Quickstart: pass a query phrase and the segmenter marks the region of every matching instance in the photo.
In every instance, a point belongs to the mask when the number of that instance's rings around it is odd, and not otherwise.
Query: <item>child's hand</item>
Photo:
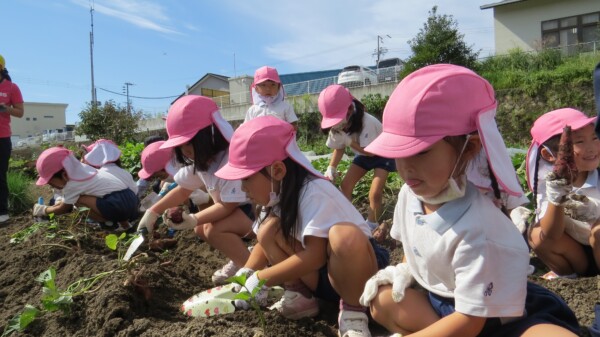
[[[364,287],[364,290],[359,300],[360,304],[366,307],[369,307],[371,300],[376,296],[379,287],[383,285],[392,284],[393,280],[394,270],[395,266],[389,266],[384,269],[380,270],[367,281]]]
[[[151,235],[154,230],[154,226],[159,217],[159,214],[155,212],[150,209],[147,209],[139,223],[137,231],[139,232],[145,228],[148,232]]]
[[[176,223],[166,216],[166,212],[163,216],[163,222],[169,227],[176,230],[182,230],[191,229],[195,228],[198,224],[198,221],[196,217],[184,211],[181,215],[183,219],[183,221],[179,223]]]
[[[46,212],[47,206],[40,204],[35,204],[33,208],[33,216],[36,217],[43,217],[47,215]]]
[[[331,181],[335,183],[336,179],[338,175],[336,168],[330,165],[331,166],[328,166],[325,172],[324,176]]]
[[[253,272],[247,279],[241,291],[248,291],[251,295],[255,289],[259,286],[260,280],[259,280],[256,272]],[[254,298],[260,306],[266,306],[267,302],[268,292],[268,287],[262,285],[260,289],[254,296]],[[234,302],[235,307],[246,310],[250,309],[250,303],[245,300],[236,299]]]
[[[564,204],[564,210],[565,214],[572,218],[572,219],[587,222],[591,224],[595,223],[600,217],[600,200],[590,198],[584,195],[580,195],[572,193],[567,196],[567,199]]]
[[[555,173],[551,172],[546,175],[546,195],[549,202],[557,206],[561,206],[567,200],[566,196],[571,192],[572,188],[572,184],[565,179],[552,179]]]

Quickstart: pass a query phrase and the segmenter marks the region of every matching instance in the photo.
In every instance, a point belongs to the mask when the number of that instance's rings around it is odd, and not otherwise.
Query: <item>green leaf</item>
[[[119,240],[123,240],[127,235],[127,234],[128,233],[124,232],[119,236]]]
[[[236,275],[231,277],[226,280],[227,283],[235,283],[239,285],[244,286],[246,281],[246,274],[241,274],[243,275]]]
[[[116,250],[118,241],[119,240],[117,236],[114,234],[110,234],[105,237],[105,242],[106,246],[112,250]]]
[[[239,293],[233,298],[235,299],[239,299],[248,301],[251,297],[251,295],[246,291],[244,291]]]
[[[37,308],[31,305],[27,304],[24,309],[20,316],[19,321],[19,331],[23,331],[31,322],[33,322],[40,312]]]
[[[54,267],[50,267],[49,269],[41,273],[36,279],[36,281],[40,282],[46,287],[50,289],[55,290],[56,288],[54,280],[55,280],[56,275],[56,271]]]

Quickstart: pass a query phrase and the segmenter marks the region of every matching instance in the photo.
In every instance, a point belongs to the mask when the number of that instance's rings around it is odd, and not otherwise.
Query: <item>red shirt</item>
[[[16,104],[23,103],[23,100],[21,92],[18,86],[10,81],[5,79],[0,82],[0,103],[3,103],[9,106]],[[2,111],[4,112],[0,112],[0,138],[5,138],[11,136],[11,130],[10,126],[11,116],[7,111]]]

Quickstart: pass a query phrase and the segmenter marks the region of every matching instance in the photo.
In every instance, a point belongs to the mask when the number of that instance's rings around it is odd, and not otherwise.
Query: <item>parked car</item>
[[[352,65],[353,66],[348,66],[342,69],[338,76],[337,84],[348,86],[355,86],[372,85],[378,83],[377,73],[374,71],[364,66]]]
[[[389,59],[379,60],[377,72],[378,74],[378,82],[387,82],[396,81],[398,77],[399,72],[402,70],[404,62],[398,58],[391,58]]]

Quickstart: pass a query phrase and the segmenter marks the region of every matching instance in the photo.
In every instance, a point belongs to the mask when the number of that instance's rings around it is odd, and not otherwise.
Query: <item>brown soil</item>
[[[254,311],[243,311],[207,318],[188,318],[181,313],[179,308],[183,302],[194,294],[211,287],[210,275],[226,262],[223,256],[188,233],[176,233],[178,243],[172,250],[161,253],[150,251],[143,244],[141,254],[128,265],[129,271],[112,275],[101,280],[91,293],[75,297],[69,313],[56,312],[46,313],[34,321],[21,335],[26,336],[214,336],[264,336],[258,317]],[[92,230],[85,225],[70,225],[61,219],[61,228],[72,232],[73,238],[67,238],[61,234],[52,238],[47,234],[56,234],[57,230],[42,228],[21,243],[13,244],[9,242],[12,234],[28,227],[33,223],[30,217],[14,217],[11,224],[0,228],[0,320],[4,327],[10,318],[22,311],[24,305],[30,304],[40,308],[42,285],[34,279],[52,265],[57,269],[57,288],[63,289],[79,279],[117,268],[119,264],[117,253],[107,248],[104,243],[106,233]],[[266,312],[267,336],[336,336],[337,304],[322,303],[321,312],[315,319],[288,320],[273,312]],[[546,282],[533,275],[532,280],[548,287],[560,294],[574,310],[582,326],[589,326],[593,319],[593,305],[600,300],[600,277]],[[374,335],[383,335],[387,332],[373,322],[372,329]],[[401,259],[400,247],[393,249],[393,262]],[[587,329],[582,328],[582,336],[587,336]],[[392,243],[388,240],[384,243],[390,248]]]

